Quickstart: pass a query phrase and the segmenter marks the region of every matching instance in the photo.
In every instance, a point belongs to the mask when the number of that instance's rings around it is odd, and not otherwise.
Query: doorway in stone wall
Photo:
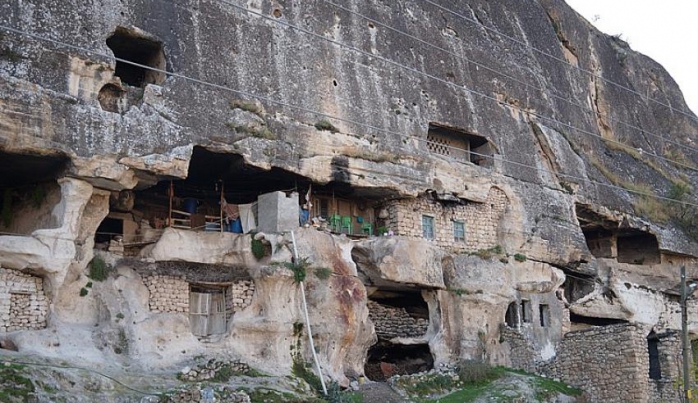
[[[227,328],[226,291],[226,287],[213,286],[191,285],[190,290],[189,312],[191,329],[193,334],[198,337],[205,337],[218,334],[222,334],[226,332]]]

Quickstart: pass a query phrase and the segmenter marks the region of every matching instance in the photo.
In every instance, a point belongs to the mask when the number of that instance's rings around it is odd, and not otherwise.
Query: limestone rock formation
[[[10,0],[0,17],[0,346],[14,345],[20,354],[59,359],[114,371],[177,371],[200,356],[238,363],[282,377],[318,358],[323,377],[345,386],[364,376],[378,380],[392,374],[453,367],[463,360],[485,361],[556,377],[584,389],[592,401],[678,401],[677,391],[667,386],[678,378],[679,267],[686,266],[691,280],[698,276],[698,213],[693,195],[698,185],[698,120],[688,109],[678,87],[663,68],[619,39],[601,33],[560,0],[418,2],[388,3],[356,0],[340,5],[324,0],[176,3],[158,0],[87,3],[76,1]],[[698,334],[698,306],[689,303],[691,336]],[[260,217],[275,221],[277,231],[259,232]],[[624,383],[606,376],[619,371],[629,375]]]

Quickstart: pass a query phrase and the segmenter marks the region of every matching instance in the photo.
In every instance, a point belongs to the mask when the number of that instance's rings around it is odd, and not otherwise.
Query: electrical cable
[[[404,65],[391,59],[365,51],[354,46],[344,43],[290,23],[244,7],[226,0],[214,0],[242,11],[290,28],[322,40],[350,50],[365,56],[379,60],[415,74],[422,75],[433,80],[458,90],[467,92],[492,101],[499,105],[503,104],[510,108],[518,110],[524,114],[534,116],[540,119],[556,123],[572,130],[598,138],[606,142],[616,144],[623,148],[630,149],[634,148],[612,139],[606,138],[601,135],[572,125],[513,104],[504,103],[495,97],[476,90],[470,89],[464,85],[460,85],[412,67]],[[693,166],[669,159],[659,155],[642,151],[641,154],[645,154],[660,160],[663,160],[681,166],[686,169],[698,172],[698,168]]]
[[[347,123],[403,137],[404,134],[350,119],[343,118],[285,102],[276,100],[245,91],[238,90],[225,86],[190,77],[180,73],[172,72],[134,62],[81,47],[9,27],[0,24],[0,28],[18,34],[30,37],[40,41],[45,41],[60,46],[99,56],[149,70],[159,72],[193,82],[202,85],[238,94],[251,98],[255,98],[266,102],[283,106],[330,119]],[[500,161],[543,172],[548,172],[559,177],[564,177],[591,183],[597,185],[621,190],[627,192],[668,201],[680,204],[698,207],[698,204],[691,203],[631,189],[627,189],[616,185],[602,183],[588,179],[560,173],[533,166],[520,163],[495,156],[470,151],[469,154]],[[406,136],[420,141],[429,141],[429,140],[413,136]],[[446,146],[447,147],[457,149],[462,152],[463,150],[456,147]],[[502,174],[503,176],[518,179],[509,175]]]
[[[698,117],[693,114],[674,107],[661,101],[645,96],[637,91],[626,86],[605,78],[589,70],[582,68],[571,63],[566,60],[522,41],[483,24],[474,19],[440,5],[431,0],[423,0],[426,2],[450,14],[475,24],[480,27],[501,37],[511,41],[519,45],[529,48],[542,55],[594,77],[600,79],[609,84],[638,96],[642,99],[656,103],[669,109],[684,115],[693,121],[698,121]]]
[[[462,55],[459,55],[447,49],[384,23],[329,0],[319,0],[321,1],[378,25],[430,47],[445,53],[449,55],[475,65],[493,73],[506,78],[514,82],[543,93],[547,91],[551,91],[551,97],[558,99],[583,110],[595,117],[602,116],[633,129],[660,139],[670,144],[687,149],[698,152],[698,148],[695,148],[682,143],[671,140],[662,135],[651,132],[633,124],[612,116],[611,114],[593,110],[593,109],[566,97],[556,94],[561,92],[555,89],[544,86],[537,86],[518,79],[508,74]]]

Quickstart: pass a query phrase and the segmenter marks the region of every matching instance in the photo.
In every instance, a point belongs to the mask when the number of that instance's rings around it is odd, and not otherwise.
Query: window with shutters
[[[430,240],[436,239],[435,238],[434,217],[423,215],[422,218],[422,223],[423,237]]]
[[[464,223],[462,222],[457,221],[453,221],[453,227],[454,241],[459,242],[465,242],[465,230]]]

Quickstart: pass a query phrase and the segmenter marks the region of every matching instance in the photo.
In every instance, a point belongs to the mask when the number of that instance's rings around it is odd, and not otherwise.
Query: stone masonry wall
[[[653,397],[651,402],[665,402],[669,403],[682,401],[681,392],[682,387],[680,382],[682,378],[681,372],[682,364],[682,357],[681,338],[679,332],[672,332],[672,333],[660,335],[658,349],[660,361],[661,379],[657,380],[650,379],[650,392]]]
[[[189,313],[189,286],[184,277],[153,275],[144,277],[144,282],[150,292],[149,301],[149,307],[152,312],[172,312]]]
[[[492,187],[489,192],[487,200],[483,203],[472,202],[462,205],[451,203],[442,203],[426,197],[396,200],[386,205],[389,215],[386,225],[397,235],[416,237],[423,237],[422,216],[427,215],[434,218],[434,229],[435,241],[438,246],[459,251],[472,251],[494,247],[497,243],[497,231],[499,222],[506,208],[508,199],[502,190]],[[465,241],[456,241],[454,237],[454,221],[464,222],[465,231]]]
[[[367,304],[369,311],[369,317],[374,325],[377,336],[382,339],[391,339],[397,337],[418,337],[422,336],[427,332],[428,324],[428,320],[421,318],[412,318],[404,308],[398,308],[382,305],[374,301],[369,300]]]
[[[592,402],[618,403],[629,402],[644,403],[654,402],[651,393],[649,377],[649,361],[646,331],[641,327],[631,324],[624,324],[587,329],[568,333],[557,348],[558,354],[553,361],[543,366],[541,372],[551,377],[560,379],[587,392]]]
[[[253,297],[255,288],[253,280],[240,280],[233,283],[226,291],[226,309],[231,313],[235,313],[250,305]]]
[[[512,368],[524,370],[530,372],[535,372],[536,368],[536,364],[540,356],[533,348],[530,343],[526,340],[524,335],[519,331],[503,324],[500,329],[501,339],[509,344],[510,352],[509,351],[510,365]]]
[[[48,310],[48,300],[44,292],[43,279],[14,270],[0,268],[0,332],[7,332],[21,330],[41,329],[46,327],[46,318]]]

